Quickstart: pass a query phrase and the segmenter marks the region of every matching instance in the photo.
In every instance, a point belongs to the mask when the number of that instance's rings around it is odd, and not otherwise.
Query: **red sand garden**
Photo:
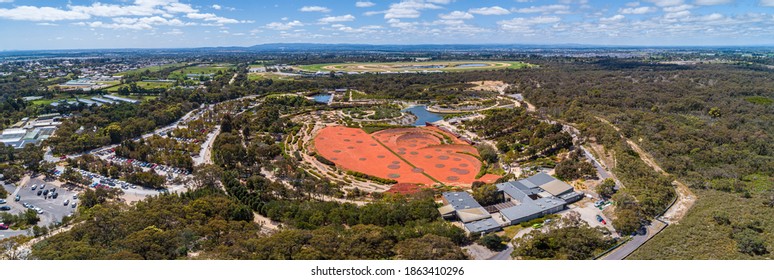
[[[470,186],[481,167],[476,148],[434,127],[403,128],[383,130],[370,135],[360,129],[337,126],[331,126],[321,130],[314,139],[314,146],[318,154],[333,162],[340,168],[355,171],[374,176],[396,180],[400,183],[412,183],[430,186],[438,181],[448,185]],[[488,182],[496,180],[499,176],[487,175],[477,180]],[[452,140],[453,144],[443,144],[444,138]]]

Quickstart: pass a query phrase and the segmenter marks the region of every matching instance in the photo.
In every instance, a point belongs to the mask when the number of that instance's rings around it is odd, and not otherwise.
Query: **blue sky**
[[[484,1],[448,0],[334,1],[330,0],[236,1],[182,0],[146,0],[54,1],[0,0],[0,50],[25,49],[138,48],[228,46],[247,46],[265,43],[298,43],[435,44],[484,44],[488,43],[543,44],[566,43],[623,45],[774,45],[774,0],[651,0],[629,1],[575,0],[506,0]]]

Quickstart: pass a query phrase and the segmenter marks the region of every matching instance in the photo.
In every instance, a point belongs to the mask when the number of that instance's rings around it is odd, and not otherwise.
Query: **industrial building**
[[[7,146],[11,146],[17,149],[21,149],[28,144],[36,144],[49,138],[61,124],[61,115],[57,113],[41,115],[34,119],[24,118],[12,127],[4,130],[0,134],[0,143],[1,143]]]

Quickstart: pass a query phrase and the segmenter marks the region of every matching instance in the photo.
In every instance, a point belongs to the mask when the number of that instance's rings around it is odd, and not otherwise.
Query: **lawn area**
[[[503,228],[503,231],[498,232],[497,234],[501,236],[507,237],[509,240],[514,238],[514,236],[524,228],[520,225],[511,225],[513,226],[508,226]]]
[[[187,65],[186,63],[174,63],[172,64],[168,64],[153,66],[136,69],[118,73],[114,74],[119,76],[122,75],[137,73],[144,72],[147,70],[150,72],[155,72],[159,71],[163,69],[170,68],[179,67]]]
[[[261,80],[265,79],[282,80],[292,80],[295,78],[292,76],[284,75],[280,75],[275,73],[269,72],[265,72],[261,73],[248,73],[248,79],[251,81]]]
[[[49,105],[56,100],[53,99],[39,99],[37,100],[33,100],[31,104],[38,105],[42,106]]]
[[[172,82],[149,82],[139,81],[141,82],[136,82],[137,86],[146,89],[168,88],[172,87],[175,84]],[[123,86],[127,86],[128,87],[129,86],[124,84],[122,85],[117,85],[104,89],[108,92],[117,92],[119,88]]]
[[[312,72],[323,71],[367,72],[384,72],[389,71],[393,72],[412,71],[464,71],[481,70],[504,69],[517,69],[527,67],[533,67],[534,65],[522,62],[514,61],[430,61],[428,62],[397,62],[381,63],[377,62],[371,63],[339,63],[321,64],[303,65],[295,66],[303,70]]]
[[[172,74],[184,74],[182,75],[191,74],[213,74],[219,71],[225,71],[234,65],[228,64],[209,64],[207,65],[202,65],[192,66],[186,67],[182,69],[174,71]]]

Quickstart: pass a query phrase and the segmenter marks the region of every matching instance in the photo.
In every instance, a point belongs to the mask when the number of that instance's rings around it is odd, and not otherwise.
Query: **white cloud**
[[[712,13],[714,14],[707,15],[702,17],[697,20],[701,21],[716,21],[725,19],[727,18],[723,15],[718,13]]]
[[[442,7],[435,4],[445,4],[449,2],[444,0],[405,0],[398,3],[394,3],[390,5],[389,9],[385,11],[384,19],[403,18],[418,18],[421,14],[420,10],[433,9],[441,9]]]
[[[76,23],[76,25],[87,26],[94,28],[123,29],[130,30],[150,30],[157,26],[182,26],[191,25],[191,23],[185,23],[178,19],[171,19],[171,20],[158,16],[152,16],[154,17],[133,18],[121,17],[113,18],[113,23],[106,23],[101,21],[87,22],[82,22]]]
[[[368,1],[360,1],[356,2],[355,6],[359,8],[365,8],[375,6],[375,3]]]
[[[510,20],[503,20],[497,22],[501,29],[508,31],[514,32],[525,33],[530,33],[534,32],[533,27],[534,25],[543,24],[557,23],[561,21],[561,18],[554,16],[537,16],[539,17],[525,18],[514,18]]]
[[[223,7],[217,4],[215,4],[211,6],[213,9],[217,10],[221,10],[222,8]]]
[[[297,20],[293,20],[295,21],[285,22],[273,22],[266,25],[264,26],[268,29],[277,30],[289,30],[297,27],[301,27],[305,25],[304,24]]]
[[[733,2],[733,0],[696,0],[695,3],[697,5],[716,5],[727,4]]]
[[[390,25],[392,27],[401,29],[405,30],[410,29],[414,29],[418,23],[414,22],[404,22],[399,19],[393,18],[387,21]]]
[[[299,11],[304,12],[318,12],[327,13],[331,11],[329,8],[320,6],[305,6],[300,9],[299,10]]]
[[[638,2],[629,2],[625,4],[627,7],[637,7],[641,4]]]
[[[624,14],[641,14],[652,13],[658,11],[658,9],[654,7],[644,6],[643,7],[629,8],[624,8],[619,10],[619,13]]]
[[[141,6],[135,5],[129,6],[125,6],[109,4],[103,4],[98,2],[93,4],[90,6],[70,6],[69,8],[73,11],[84,13],[91,16],[100,17],[132,16],[149,16],[155,14],[161,14],[165,12],[152,6]]]
[[[570,7],[567,5],[547,5],[543,6],[533,6],[526,8],[511,9],[514,13],[541,13],[545,14],[549,13],[564,14],[569,13]]]
[[[187,4],[177,3],[171,3],[163,9],[171,13],[194,13],[199,11]]]
[[[441,14],[440,13],[439,18],[447,20],[456,20],[471,19],[475,17],[471,14],[466,12],[458,11],[454,11],[448,14]]]
[[[242,21],[218,16],[214,14],[210,13],[188,13],[185,17],[192,19],[197,19],[210,22],[221,25],[224,24],[247,23],[252,21]]]
[[[511,12],[504,8],[497,6],[494,6],[490,7],[486,7],[470,9],[468,12],[473,14],[488,15],[502,15],[511,14],[509,13]]]
[[[81,12],[64,10],[50,7],[20,6],[9,9],[0,9],[0,18],[13,20],[28,21],[49,21],[72,20],[78,20],[89,19],[90,15]]]
[[[683,5],[667,7],[662,8],[665,12],[672,13],[676,12],[685,11],[695,8],[695,6],[685,4]]]
[[[0,3],[10,3],[14,2],[14,0],[0,0]]]
[[[376,25],[370,25],[364,26],[357,28],[355,28],[341,24],[333,24],[328,28],[324,28],[322,29],[328,30],[345,32],[350,33],[372,33],[377,31],[383,28],[382,26]]]
[[[761,6],[774,6],[774,0],[761,0],[760,3]]]
[[[184,34],[180,29],[171,29],[173,30],[164,33],[164,34],[169,35],[178,36]]]
[[[667,19],[684,19],[690,16],[692,12],[685,10],[677,12],[664,14],[664,18]]]
[[[657,6],[662,7],[675,6],[683,4],[683,0],[646,0],[644,1],[649,2],[654,4]]]
[[[355,17],[350,14],[346,14],[348,15],[336,16],[331,16],[322,18],[318,20],[319,23],[328,24],[328,23],[339,22],[346,22],[355,20]]]
[[[619,21],[625,18],[626,17],[620,14],[618,14],[611,17],[605,18],[601,18],[600,21],[607,22]]]

